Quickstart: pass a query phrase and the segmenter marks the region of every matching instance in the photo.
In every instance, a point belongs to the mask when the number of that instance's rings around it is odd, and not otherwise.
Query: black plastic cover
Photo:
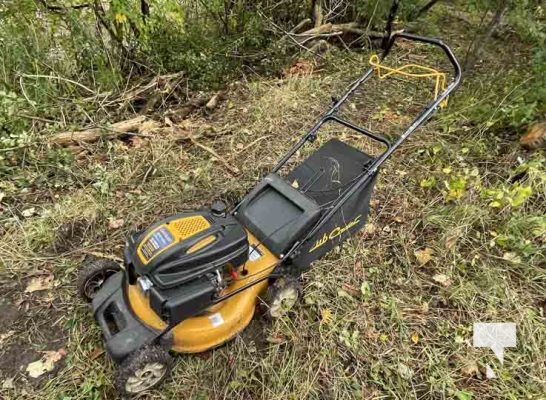
[[[235,217],[244,225],[275,255],[280,256],[288,251],[294,243],[304,235],[318,219],[321,211],[317,203],[312,199],[301,193],[277,175],[272,173],[267,176],[244,198]]]
[[[249,246],[246,232],[239,222],[230,215],[224,216],[213,215],[210,211],[193,211],[173,215],[130,237],[125,248],[125,259],[130,283],[134,284],[138,276],[146,276],[153,282],[154,286],[160,289],[167,289],[182,285],[224,266],[230,264],[236,267],[244,263],[248,258],[248,250]],[[146,235],[158,227],[179,219],[198,215],[202,216],[209,221],[210,227],[180,242],[157,255],[146,265],[142,264],[137,253],[137,248]],[[196,251],[187,252],[194,246],[204,239],[213,235],[216,239],[211,243]]]
[[[205,276],[187,283],[181,287],[170,289],[159,289],[156,287],[152,287],[149,292],[150,304],[151,308],[167,322],[172,327],[187,318],[197,314],[210,306],[216,293],[217,288],[210,276]]]
[[[153,343],[158,339],[162,332],[151,328],[145,325],[134,316],[130,308],[124,295],[124,280],[123,272],[120,271],[109,278],[104,283],[94,298],[92,304],[95,318],[101,328],[104,337],[106,350],[111,357],[116,363],[120,363],[129,355],[135,351],[149,344]]]

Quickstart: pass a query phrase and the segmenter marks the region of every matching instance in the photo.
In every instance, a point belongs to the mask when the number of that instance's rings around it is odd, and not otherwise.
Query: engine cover
[[[247,261],[249,245],[246,232],[240,223],[230,215],[222,215],[218,216],[208,211],[193,211],[176,214],[156,223],[144,231],[138,232],[129,238],[125,251],[125,261],[128,273],[129,283],[133,284],[139,276],[146,276],[156,289],[171,289],[202,277],[228,265],[237,267]]]

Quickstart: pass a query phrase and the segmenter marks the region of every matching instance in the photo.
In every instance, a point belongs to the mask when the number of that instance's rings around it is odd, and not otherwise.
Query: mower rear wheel
[[[300,298],[301,294],[301,286],[297,278],[289,276],[284,276],[276,280],[267,290],[264,300],[267,307],[267,310],[265,314],[266,318],[271,319],[278,319],[288,314]]]
[[[172,364],[172,359],[168,352],[159,346],[151,345],[138,350],[122,362],[117,372],[115,383],[118,393],[128,396],[136,395],[156,387],[166,379],[171,372]]]
[[[103,283],[111,276],[121,270],[119,264],[112,260],[97,258],[87,262],[85,262],[78,274],[77,287],[78,292],[81,298],[87,302],[91,302]]]

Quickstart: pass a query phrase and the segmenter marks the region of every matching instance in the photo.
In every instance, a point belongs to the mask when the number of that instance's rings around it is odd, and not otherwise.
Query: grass
[[[490,83],[492,78],[517,69],[517,65],[501,65],[494,47],[484,58],[491,68],[478,70],[451,100],[450,106],[411,137],[380,172],[367,228],[319,261],[304,275],[305,297],[292,315],[270,324],[256,317],[247,330],[226,346],[201,355],[179,355],[170,382],[145,397],[157,399],[183,398],[352,399],[543,399],[546,388],[544,361],[546,345],[546,284],[545,153],[524,154],[511,135],[500,135],[486,127],[493,115],[479,115],[475,110],[498,100],[493,91],[516,80]],[[1,342],[0,380],[15,378],[12,388],[0,389],[4,399],[94,399],[115,397],[111,380],[115,367],[101,351],[100,333],[86,306],[74,298],[75,271],[86,252],[120,257],[126,234],[172,212],[204,205],[219,197],[231,201],[245,193],[328,106],[331,94],[340,93],[367,57],[325,63],[316,74],[233,84],[222,107],[209,117],[193,116],[195,124],[209,123],[216,134],[202,140],[242,172],[235,178],[206,152],[188,143],[176,144],[167,137],[155,137],[138,147],[126,142],[103,142],[90,147],[83,161],[60,162],[58,153],[47,162],[27,164],[14,178],[31,182],[25,190],[13,189],[3,203],[0,251],[0,284],[3,306],[1,334],[10,329],[16,333]],[[392,88],[394,95],[382,90],[368,110],[358,95],[349,114],[358,120],[365,110],[376,116],[371,127],[388,127],[393,136],[408,118],[396,110],[416,99],[413,89],[402,90],[400,81],[372,88]],[[476,322],[517,322],[518,347],[506,349],[504,366],[496,360],[491,350],[472,347],[472,325]],[[64,347],[68,353],[55,371],[36,381],[25,375],[26,364],[39,358],[41,351]],[[24,290],[30,278],[49,274],[54,275],[55,289],[25,294]],[[446,42],[455,44],[457,54],[463,54],[466,43],[452,23],[444,34]],[[340,134],[345,140],[367,147],[348,132],[327,128],[325,136]],[[495,369],[498,379],[485,379],[485,364]],[[109,219],[123,219],[121,228],[109,229]],[[419,262],[422,250],[431,256],[426,263]],[[528,171],[521,180],[513,180],[523,170]],[[47,155],[52,149],[39,148]]]

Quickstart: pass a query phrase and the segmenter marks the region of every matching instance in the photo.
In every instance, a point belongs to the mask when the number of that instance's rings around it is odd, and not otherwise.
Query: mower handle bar
[[[287,153],[271,171],[278,172],[295,153],[308,141],[312,142],[316,139],[318,130],[326,121],[334,121],[365,135],[386,145],[387,149],[377,157],[367,171],[340,196],[333,206],[319,220],[305,238],[297,242],[293,246],[282,258],[285,259],[295,252],[303,243],[314,235],[343,205],[353,195],[375,175],[379,168],[405,140],[437,110],[442,102],[460,83],[462,74],[460,65],[451,49],[442,40],[401,32],[392,34],[381,57],[381,61],[389,54],[397,39],[402,39],[430,44],[439,47],[443,50],[453,67],[453,77],[449,85],[416,116],[412,123],[398,139],[392,144],[383,136],[358,126],[338,117],[336,113],[345,101],[366,81],[373,75],[374,67],[370,68],[350,86],[350,87],[317,122]]]
[[[381,56],[382,61],[390,52],[397,39],[403,39],[430,44],[439,47],[443,50],[453,67],[453,77],[452,81],[445,90],[441,93],[417,116],[412,124],[401,137],[402,141],[399,140],[392,144],[384,137],[365,128],[357,126],[346,120],[339,118],[336,114],[345,101],[366,81],[373,75],[374,67],[369,68],[363,75],[353,82],[349,88],[316,123],[285,155],[270,172],[277,173],[285,164],[306,142],[315,140],[319,129],[326,121],[334,121],[354,130],[384,144],[388,148],[383,155],[387,154],[387,159],[397,146],[402,142],[435,111],[441,102],[459,85],[462,73],[460,65],[451,49],[441,40],[434,38],[421,36],[402,32],[397,32],[391,35],[386,47]]]
[[[383,53],[382,58],[385,58],[388,54],[393,46],[397,38],[399,38],[430,44],[439,47],[443,50],[453,67],[453,73],[454,81],[459,82],[461,78],[462,74],[460,65],[453,52],[443,41],[435,38],[428,37],[407,33],[400,31],[392,34]]]

